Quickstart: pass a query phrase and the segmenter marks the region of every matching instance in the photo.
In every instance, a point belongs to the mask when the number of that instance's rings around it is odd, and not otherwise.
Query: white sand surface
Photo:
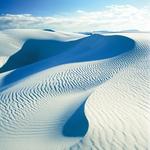
[[[0,41],[0,52],[1,58],[7,56],[8,61],[3,62],[14,69],[5,70],[0,75],[0,150],[62,150],[66,149],[95,150],[138,150],[148,150],[150,142],[150,104],[149,100],[150,94],[149,85],[150,65],[150,58],[149,54],[150,48],[150,33],[121,33],[116,37],[115,33],[111,33],[101,37],[98,35],[84,36],[79,34],[75,34],[59,32],[53,32],[37,30],[11,30],[7,30],[0,33],[3,37]],[[12,55],[20,51],[18,51],[28,39],[32,38],[35,40],[55,40],[65,42],[80,40],[76,45],[71,44],[68,50],[54,56],[50,55],[45,59],[39,59],[37,61],[26,64],[21,62],[20,59],[14,63],[22,63],[20,66],[16,66],[8,62]],[[15,40],[16,44],[12,46]],[[9,45],[5,44],[9,41]],[[19,54],[18,56],[24,56]]]

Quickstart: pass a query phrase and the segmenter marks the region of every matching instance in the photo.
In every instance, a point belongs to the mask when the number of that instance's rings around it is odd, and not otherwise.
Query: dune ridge
[[[77,58],[69,57],[68,64],[49,65],[51,58],[8,72],[2,74],[0,78],[1,87],[0,92],[0,149],[4,148],[7,150],[14,149],[31,150],[66,149],[144,149],[148,149],[148,134],[147,132],[150,121],[149,116],[149,112],[150,108],[148,99],[149,95],[149,59],[150,39],[143,34],[140,33],[139,37],[133,33],[131,34],[120,34],[134,40],[135,44],[131,49],[124,49],[115,55],[111,55],[111,58],[105,56],[106,59],[101,59],[101,57],[94,57],[96,52],[92,49],[94,54],[90,60],[88,55],[84,55],[81,60],[76,62]],[[14,77],[10,74],[16,71],[21,72],[22,70],[25,72],[29,71],[29,74],[23,78],[19,78],[14,82],[10,82]],[[72,53],[77,50],[82,54],[82,49],[78,48],[71,48]],[[5,83],[5,79],[10,73],[9,82]],[[36,69],[31,73],[30,67]],[[77,134],[73,133],[73,130],[78,130]],[[97,35],[93,38],[100,38]],[[39,66],[43,69],[38,70]],[[104,50],[109,51],[109,49],[105,49]],[[96,54],[100,53],[99,50]],[[82,61],[82,59],[87,61]]]
[[[135,43],[132,39],[120,35],[102,36],[104,35],[94,34],[90,36],[88,36],[77,40],[69,41],[65,42],[67,41],[45,40],[39,40],[31,39],[27,40],[19,51],[10,57],[9,58],[6,64],[5,64],[0,68],[0,72],[4,72],[28,65],[40,61],[44,59],[49,58],[51,66],[55,66],[57,65],[76,62],[87,61],[103,59],[110,58],[133,49]]]
[[[89,128],[88,132],[84,138],[77,144],[73,145],[70,149],[113,149],[111,148],[118,149],[140,149],[144,150],[149,148],[149,143],[150,143],[149,139],[150,133],[149,135],[150,115],[150,110],[149,95],[150,97],[149,88],[150,83],[149,76],[149,50],[150,46],[146,40],[144,41],[137,42],[137,46],[138,56],[140,56],[135,62],[126,68],[122,70],[113,78],[107,82],[97,88],[91,95],[87,101],[85,107],[85,114],[88,119],[89,123]]]

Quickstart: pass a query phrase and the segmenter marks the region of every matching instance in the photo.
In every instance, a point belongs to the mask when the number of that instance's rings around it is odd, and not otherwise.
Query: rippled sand
[[[20,35],[25,35],[22,37],[16,37],[15,42],[17,41],[20,48],[30,37],[37,38],[41,35],[43,40],[57,40],[58,43],[63,42],[67,45],[66,51],[59,51],[62,45],[57,49],[58,47],[54,45],[52,47],[59,52],[55,56],[48,52],[48,57],[41,57],[40,52],[36,61],[28,61],[29,57],[24,61],[19,58],[30,54],[30,49],[28,49],[29,53],[18,54],[17,48],[14,47],[14,51],[7,54],[9,58],[5,65],[1,70],[0,79],[0,149],[9,150],[48,150],[79,149],[83,150],[94,149],[104,149],[108,150],[115,149],[130,150],[134,149],[145,150],[149,148],[150,141],[149,126],[150,126],[149,79],[150,70],[149,69],[149,63],[150,37],[149,33],[123,33],[116,36],[114,32],[112,35],[108,34],[104,36],[96,35],[86,36],[77,34],[40,31],[27,32],[19,30]],[[13,29],[0,34],[6,35],[10,38],[15,35]],[[7,55],[3,53],[9,46],[5,48],[5,43],[1,45],[4,47],[3,52],[1,52],[2,57]],[[12,58],[11,57],[15,57],[14,64],[10,63]],[[44,54],[45,45],[40,45]],[[68,42],[72,44],[68,48]],[[55,43],[51,42],[49,44]]]

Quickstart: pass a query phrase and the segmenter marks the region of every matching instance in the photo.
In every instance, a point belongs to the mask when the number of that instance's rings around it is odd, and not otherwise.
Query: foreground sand
[[[9,150],[48,150],[79,149],[83,150],[94,149],[113,149],[117,150],[121,149],[134,150],[134,149],[145,150],[149,148],[150,141],[149,140],[150,136],[149,129],[150,124],[149,81],[149,76],[150,72],[149,67],[150,33],[119,33],[107,34],[103,36],[96,34],[90,36],[86,36],[81,34],[43,31],[39,30],[7,30],[0,33],[3,38],[1,40],[1,64],[4,65],[1,69],[0,80],[0,149]],[[33,47],[27,48],[34,42],[41,42],[42,39],[42,44],[39,49],[34,45],[37,51],[34,51]],[[49,44],[53,44],[52,48],[56,49],[54,53],[47,51],[45,54],[45,49]],[[38,54],[38,59],[30,59],[29,55],[31,51]],[[54,44],[57,40],[57,46]],[[22,60],[26,57],[25,61]]]

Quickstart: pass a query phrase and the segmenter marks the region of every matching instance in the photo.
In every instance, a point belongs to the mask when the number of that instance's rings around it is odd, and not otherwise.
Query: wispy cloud
[[[104,9],[100,11],[93,11],[89,12],[81,10],[76,11],[76,12],[71,15],[60,16],[48,17],[37,17],[30,15],[32,14],[20,14],[16,15],[10,14],[5,14],[0,16],[0,29],[21,28],[50,28],[58,30],[75,31],[83,31],[104,30],[122,30],[133,29],[137,29],[145,31],[145,30],[149,30],[150,24],[150,10],[148,7],[140,8],[135,7],[130,5],[111,5],[113,6],[109,6]]]

